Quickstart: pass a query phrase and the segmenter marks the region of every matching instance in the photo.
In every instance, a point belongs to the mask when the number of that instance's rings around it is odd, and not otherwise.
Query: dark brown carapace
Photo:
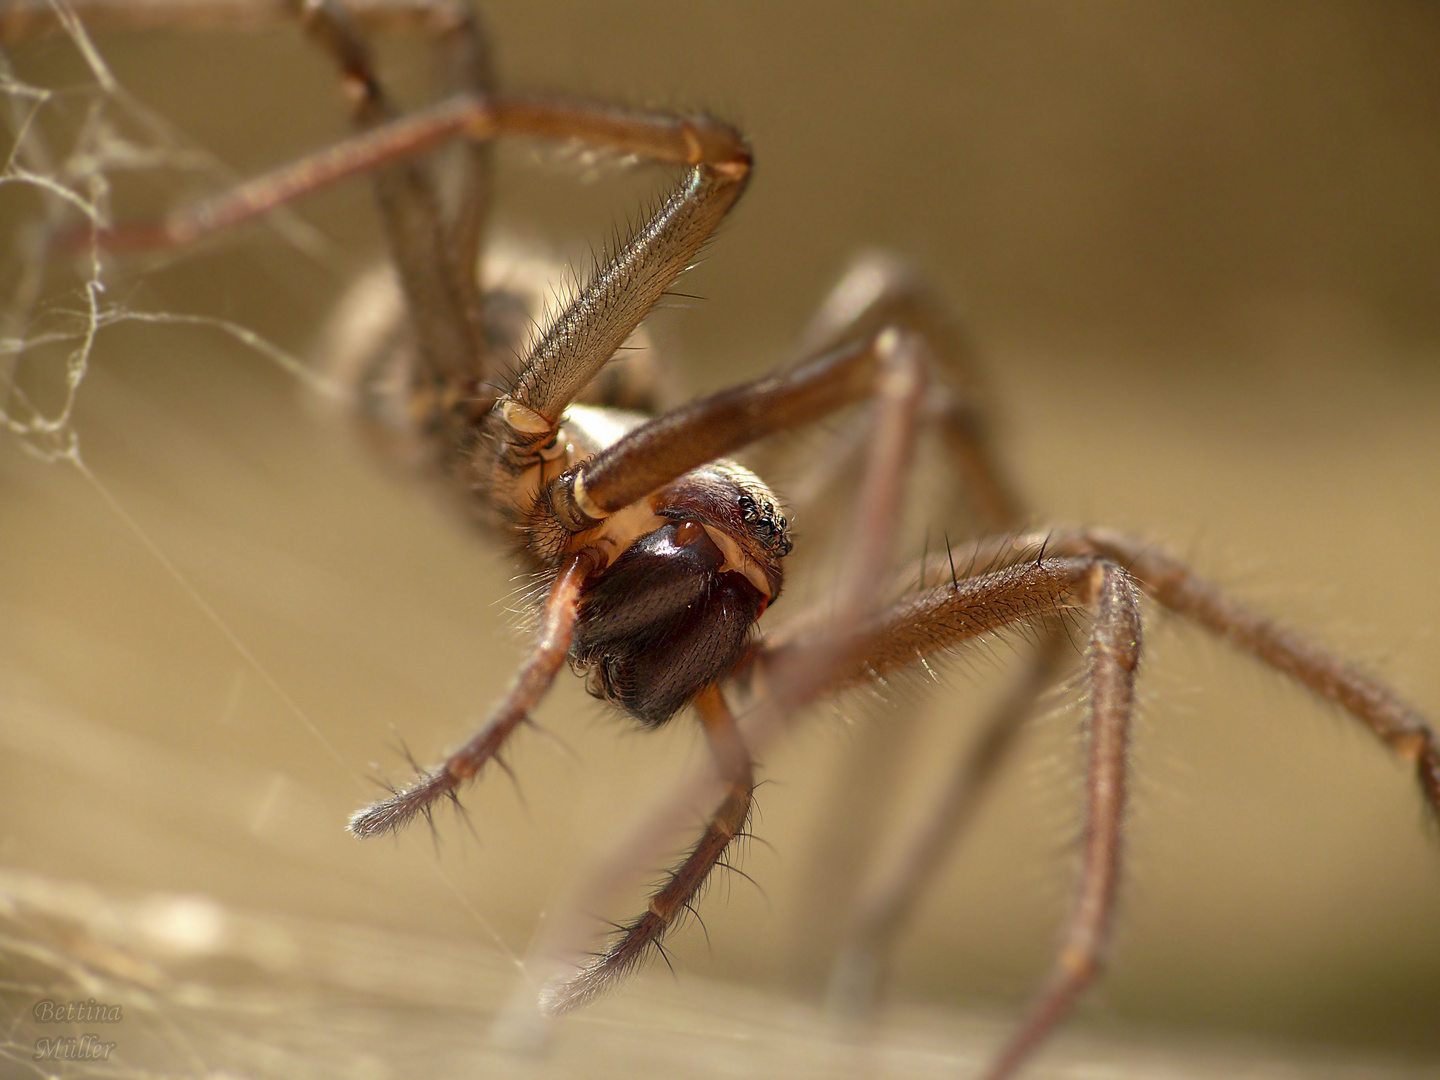
[[[533,643],[509,690],[479,732],[435,769],[353,816],[351,829],[362,838],[394,831],[454,793],[498,755],[567,662],[585,673],[591,691],[651,728],[689,709],[708,733],[716,791],[701,840],[606,950],[567,968],[542,992],[542,1008],[558,1014],[591,1000],[636,966],[687,909],[748,820],[755,756],[810,702],[1017,625],[1032,625],[1030,669],[955,774],[963,792],[981,792],[1036,698],[1071,666],[1066,616],[1089,612],[1083,667],[1088,755],[1080,879],[1049,980],[985,1075],[992,1080],[1016,1073],[1099,973],[1117,896],[1128,778],[1126,751],[1141,653],[1140,593],[1344,708],[1410,766],[1431,809],[1440,816],[1440,745],[1424,719],[1389,689],[1295,631],[1249,610],[1152,545],[1101,529],[1028,529],[1031,517],[992,453],[972,357],[944,307],[906,267],[882,255],[859,258],[823,306],[789,362],[771,375],[667,411],[656,408],[654,356],[610,364],[739,198],[751,174],[751,148],[733,127],[709,117],[675,115],[496,89],[486,43],[471,10],[455,0],[305,0],[293,13],[340,70],[359,134],[158,224],[117,228],[100,237],[109,249],[184,245],[350,176],[370,177],[390,247],[390,265],[360,282],[329,333],[325,363],[350,388],[353,410],[372,439],[449,479],[459,500],[514,550],[546,590]],[[668,167],[679,175],[670,194],[527,341],[551,268],[485,240],[492,142],[512,136],[574,145]],[[762,439],[834,416],[848,432],[860,480],[837,594],[778,629],[757,632],[757,623],[779,596],[791,540],[779,497],[728,455]],[[953,550],[947,564],[896,575],[896,533],[913,446],[925,427],[933,428],[989,535]],[[960,797],[909,848],[902,873],[866,901],[841,976],[843,996],[854,1001],[872,994],[883,951],[959,818]],[[388,100],[365,39],[368,31],[428,34],[452,82],[452,97],[404,115]],[[71,0],[90,26],[282,21],[285,4],[240,10],[224,0],[149,0],[132,8],[104,0]],[[55,27],[57,12],[41,0],[14,0],[0,12],[0,38],[11,40]],[[459,141],[445,185],[424,152]],[[899,601],[887,602],[896,580],[913,583]]]

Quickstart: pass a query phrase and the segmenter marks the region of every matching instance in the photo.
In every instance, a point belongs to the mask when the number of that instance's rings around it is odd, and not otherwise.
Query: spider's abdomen
[[[743,574],[724,569],[727,557],[701,524],[688,520],[669,523],[634,541],[606,571],[587,586],[582,598],[571,650],[572,661],[591,670],[590,692],[619,706],[647,726],[658,726],[670,718],[706,686],[720,679],[736,665],[747,646],[752,628],[769,600]]]

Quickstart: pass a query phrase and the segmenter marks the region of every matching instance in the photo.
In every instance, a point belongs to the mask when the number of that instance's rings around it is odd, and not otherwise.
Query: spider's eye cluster
[[[758,501],[749,494],[741,492],[737,500],[743,521],[751,526],[760,542],[774,555],[781,557],[788,555],[794,547],[788,533],[788,522],[770,501]]]

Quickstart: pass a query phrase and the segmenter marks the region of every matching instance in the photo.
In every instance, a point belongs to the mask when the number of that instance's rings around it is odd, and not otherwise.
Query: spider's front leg
[[[854,631],[847,664],[822,684],[807,688],[814,698],[884,678],[920,661],[1016,626],[1062,620],[1068,611],[1080,606],[1093,612],[1086,664],[1089,751],[1086,822],[1080,879],[1052,974],[1028,1016],[984,1075],[986,1080],[1001,1080],[1014,1074],[1069,1012],[1078,997],[1100,972],[1118,893],[1127,780],[1126,750],[1134,709],[1134,684],[1141,651],[1141,626],[1137,592],[1128,573],[1116,563],[1092,552],[1034,557],[974,576],[959,577],[904,597]],[[765,646],[754,660],[761,678],[783,669],[808,648],[803,638]],[[942,826],[937,845],[949,838]],[[1005,554],[1020,555],[1018,546]]]

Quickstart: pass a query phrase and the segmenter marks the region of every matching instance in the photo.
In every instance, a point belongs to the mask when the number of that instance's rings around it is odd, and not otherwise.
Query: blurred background
[[[694,391],[712,390],[775,365],[855,252],[881,246],[915,262],[966,321],[987,363],[1008,459],[1043,520],[1113,526],[1160,541],[1245,598],[1355,658],[1432,716],[1440,712],[1440,569],[1433,557],[1440,510],[1440,9],[1426,3],[826,5],[486,4],[503,83],[671,108],[704,108],[745,126],[758,158],[749,192],[682,290],[703,297],[648,324]],[[472,1040],[514,990],[516,960],[570,876],[700,751],[693,724],[638,734],[563,676],[538,718],[561,742],[523,735],[510,756],[518,784],[492,774],[466,796],[470,830],[448,813],[397,843],[357,844],[342,829],[379,774],[406,776],[400,742],[428,763],[481,719],[521,655],[512,564],[320,421],[295,374],[212,327],[121,322],[97,334],[70,424],[85,471],[23,452],[36,438],[0,435],[0,860],[30,884],[26,912],[53,906],[79,970],[117,972],[160,939],[86,949],[108,931],[35,882],[90,882],[134,923],[157,892],[263,914],[270,932],[383,950],[398,1000],[465,1005]],[[1147,1075],[1208,1075],[1200,1045],[1245,1043],[1257,1074],[1418,1075],[1440,1067],[1440,851],[1411,776],[1352,721],[1184,625],[1158,616],[1148,638],[1124,899],[1111,969],[1048,1066],[1124,1061],[1144,1044]],[[664,966],[575,1026],[581,1033],[663,1024],[697,1073],[701,1017],[781,1029],[753,1000],[818,1003],[852,871],[833,834],[838,806],[884,834],[914,817],[1013,664],[1004,645],[948,669],[938,691],[888,712],[861,701],[819,711],[766,760],[748,875],[719,884]],[[121,89],[104,90],[64,36],[10,49],[19,85],[52,91],[43,102],[9,85],[12,130],[49,147],[56,176],[83,125],[110,124],[112,142],[150,151],[105,164],[115,218],[140,221],[329,142],[346,130],[343,103],[328,65],[293,29],[268,32],[108,34],[95,38]],[[981,1016],[980,1056],[1046,968],[1069,887],[1080,777],[1075,708],[1050,707],[903,941],[891,996],[932,1018],[896,1044],[917,1045]],[[108,265],[103,301],[126,311],[221,318],[302,359],[347,283],[381,252],[368,189],[356,183],[305,201],[288,224],[257,226],[190,251]],[[568,255],[602,245],[664,182],[657,170],[582,169],[564,155],[516,145],[502,150],[495,227]],[[76,329],[88,269],[57,258],[34,280],[24,247],[6,247],[7,338]],[[908,730],[898,787],[856,807],[853,766],[892,721]],[[27,351],[15,378],[51,414],[65,396],[65,344]],[[415,103],[434,93],[424,44],[404,40],[381,50],[400,96]],[[0,232],[14,246],[56,202],[16,182],[0,187]],[[780,1075],[826,1065],[815,1043],[789,1047]],[[820,571],[791,585],[794,598],[823,595],[832,582]],[[6,929],[18,956],[43,918]],[[245,950],[245,972],[288,970]]]

